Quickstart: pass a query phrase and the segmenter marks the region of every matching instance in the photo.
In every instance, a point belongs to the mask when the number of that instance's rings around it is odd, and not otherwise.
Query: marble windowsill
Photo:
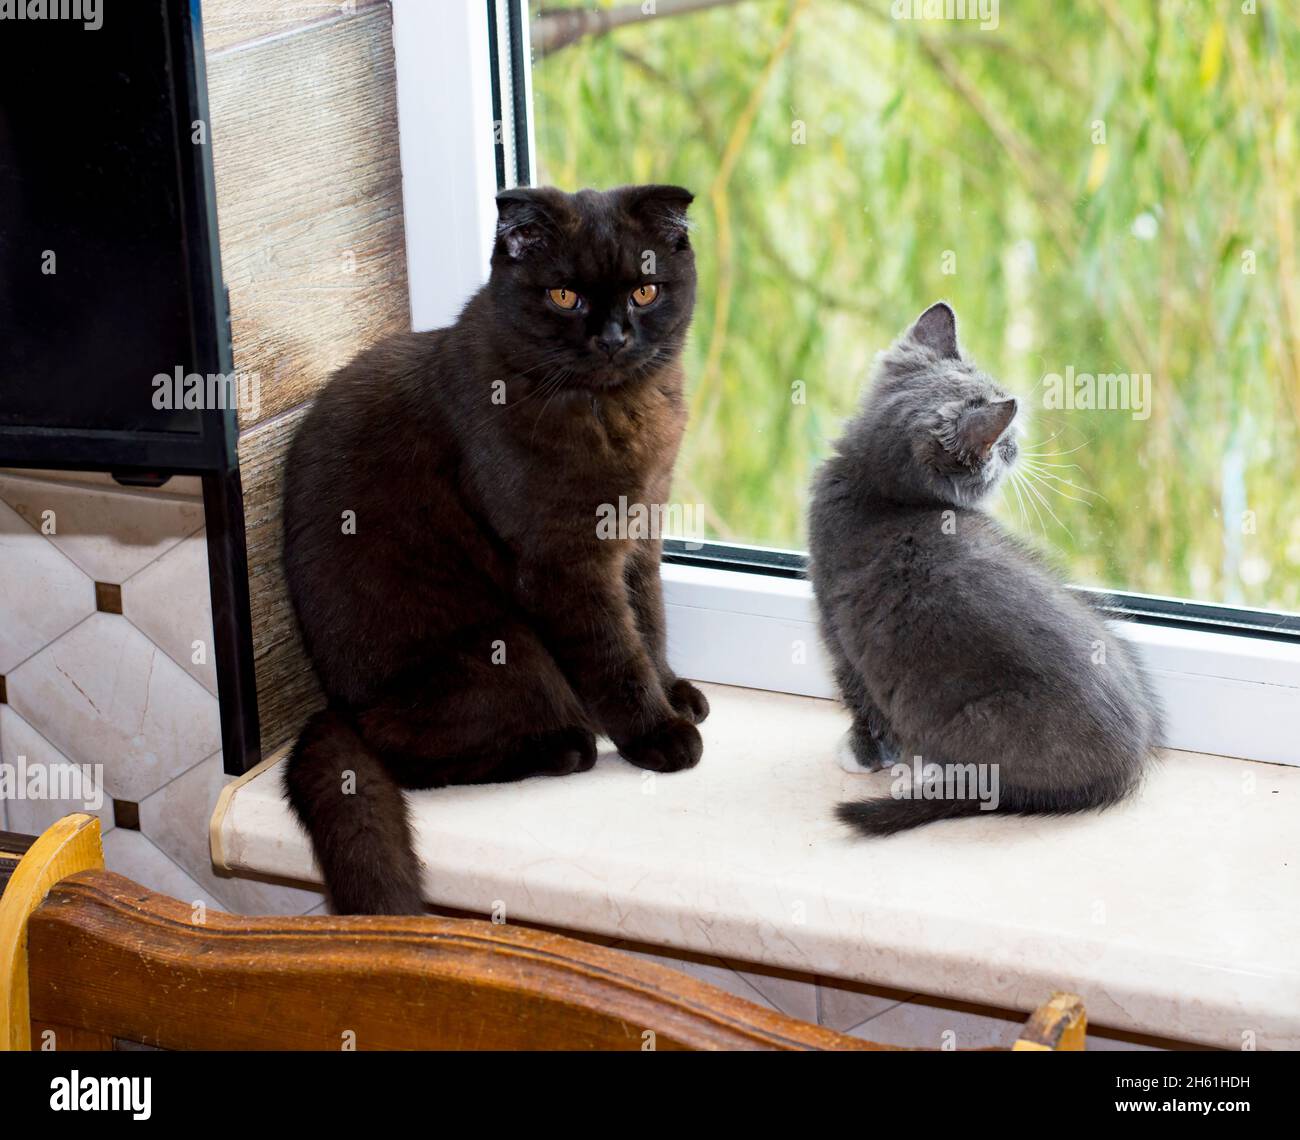
[[[409,794],[429,900],[444,906],[612,937],[1011,1009],[1030,1010],[1055,988],[1079,992],[1096,1025],[1230,1048],[1300,1048],[1300,769],[1170,751],[1133,801],[1106,813],[1056,819],[995,816],[941,824],[878,841],[850,837],[830,814],[837,800],[888,792],[889,776],[844,774],[832,758],[846,715],[831,701],[706,685],[714,712],[704,727],[705,759],[692,772],[660,776],[642,772],[609,753],[582,776]],[[280,756],[226,788],[211,825],[214,863],[227,869],[319,883],[309,846],[282,799]]]

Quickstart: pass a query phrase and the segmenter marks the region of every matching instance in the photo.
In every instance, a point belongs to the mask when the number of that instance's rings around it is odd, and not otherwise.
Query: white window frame
[[[497,124],[493,115],[487,0],[393,0],[398,106],[412,327],[421,331],[450,324],[468,298],[487,278],[495,222]],[[1115,631],[1138,647],[1154,679],[1168,717],[1168,747],[1300,767],[1300,643],[1126,620],[1113,622]],[[810,582],[754,572],[665,563],[663,576],[673,668],[693,679],[828,698],[836,695],[818,633]],[[526,14],[526,0],[493,0],[499,11],[512,4]],[[531,129],[516,145],[533,146]]]

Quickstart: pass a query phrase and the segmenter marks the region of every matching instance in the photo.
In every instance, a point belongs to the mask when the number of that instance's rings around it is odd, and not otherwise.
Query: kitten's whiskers
[[[1060,527],[1073,539],[1072,532],[1060,519],[1052,509],[1046,498],[1038,489],[1030,473],[1027,469],[1024,473],[1026,477],[1024,484],[1026,490],[1037,500]]]
[[[1051,490],[1063,497],[1090,506],[1094,505],[1092,500],[1106,501],[1106,496],[1030,464],[1025,464],[1026,473],[1047,490]],[[1062,488],[1069,488],[1087,498],[1080,498]]]
[[[1018,512],[1020,517],[1023,528],[1028,532],[1029,528],[1028,517],[1025,508],[1023,497],[1019,487],[1015,470],[1013,468],[1010,473],[1010,486],[1016,498]]]
[[[1038,522],[1040,536],[1046,539],[1046,529],[1045,522],[1033,498],[1026,493],[1025,499]],[[1028,488],[1023,475],[1019,470],[1013,468],[1011,472],[1012,479],[1018,494],[1022,488],[1027,492]],[[1026,517],[1026,526],[1028,530],[1028,521]]]
[[[1072,454],[1087,446],[1092,440],[1088,440],[1071,449],[1064,451],[1057,450],[1040,452],[1028,451],[1022,451],[1020,454],[1034,458],[1050,458]],[[1042,442],[1052,442],[1050,440]]]

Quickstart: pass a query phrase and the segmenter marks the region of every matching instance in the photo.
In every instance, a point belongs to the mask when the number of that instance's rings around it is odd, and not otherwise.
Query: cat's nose
[[[616,353],[622,349],[626,342],[626,335],[621,326],[611,321],[595,339],[596,346],[602,350],[612,359]]]

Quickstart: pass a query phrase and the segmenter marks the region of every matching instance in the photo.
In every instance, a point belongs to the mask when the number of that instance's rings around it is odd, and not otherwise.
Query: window
[[[1032,414],[1030,467],[995,508],[1006,524],[1054,553],[1076,583],[1108,592],[1129,636],[1142,643],[1170,708],[1174,746],[1300,763],[1300,749],[1281,732],[1300,709],[1300,493],[1289,473],[1300,467],[1300,153],[1294,145],[1300,29],[1268,5],[1219,7],[1123,0],[1098,6],[963,4],[967,19],[914,19],[916,4],[891,0],[624,0],[569,6],[542,0],[487,0],[481,6],[489,67],[496,181],[602,186],[653,179],[691,186],[701,289],[688,360],[693,414],[673,493],[681,503],[704,504],[708,544],[675,549],[665,573],[675,652],[692,676],[828,695],[802,564],[809,479],[857,401],[875,354],[938,296],[955,303],[966,350],[1018,394]],[[412,247],[411,279],[435,272],[430,258]],[[402,60],[402,7],[398,0],[399,90],[414,82]]]
[[[1295,253],[1300,177],[1293,137],[1300,87],[1285,77],[1300,55],[1300,28],[1274,10],[1245,15],[1234,5],[1117,4],[982,6],[988,18],[912,20],[911,5],[879,0],[735,0],[710,4],[617,5],[623,23],[533,0],[533,79],[538,180],[566,186],[657,179],[694,187],[702,295],[690,351],[693,430],[682,455],[678,493],[705,502],[712,538],[802,549],[808,478],[858,396],[873,356],[934,298],[954,301],[967,350],[1022,397],[1033,418],[1023,485],[1007,488],[999,509],[1006,523],[1059,551],[1075,581],[1112,589],[1300,611],[1300,487],[1277,475],[1300,467],[1300,276]]]

